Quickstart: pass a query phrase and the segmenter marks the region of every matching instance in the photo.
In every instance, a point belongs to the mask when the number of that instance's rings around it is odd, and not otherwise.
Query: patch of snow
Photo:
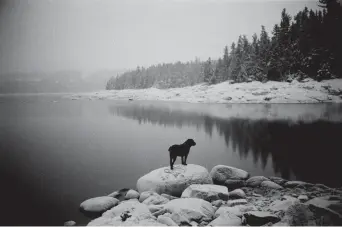
[[[214,85],[199,84],[181,88],[163,89],[153,88],[134,90],[136,89],[116,90],[105,90],[96,92],[73,95],[67,95],[66,98],[77,99],[102,99],[119,100],[133,98],[133,100],[152,100],[177,101],[195,103],[306,103],[329,102],[342,102],[339,94],[342,90],[342,79],[333,79],[319,82],[311,80],[305,80],[305,82],[299,82],[294,79],[291,83],[283,82],[269,81],[265,83],[255,81],[247,83],[238,83],[232,84],[225,82]],[[329,91],[336,91],[335,94],[329,94]]]

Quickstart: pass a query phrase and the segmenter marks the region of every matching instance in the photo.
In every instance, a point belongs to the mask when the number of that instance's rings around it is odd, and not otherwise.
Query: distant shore
[[[280,82],[270,81],[263,83],[255,81],[247,83],[235,83],[225,82],[214,85],[208,85],[203,83],[192,86],[180,88],[160,89],[155,88],[141,89],[111,90],[105,90],[96,92],[72,94],[68,94],[63,97],[74,100],[82,99],[95,100],[151,100],[176,101],[194,103],[320,103],[325,102],[342,103],[342,79],[336,79],[326,80],[319,82],[308,79],[301,82],[294,79],[292,82]]]

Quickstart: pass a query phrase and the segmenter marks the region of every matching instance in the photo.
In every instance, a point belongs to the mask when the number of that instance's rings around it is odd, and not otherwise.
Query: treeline
[[[181,87],[203,82],[214,84],[229,80],[236,82],[273,80],[278,81],[283,81],[291,77],[303,78],[308,77],[319,80],[342,76],[342,5],[335,0],[319,0],[319,5],[323,9],[315,11],[310,10],[306,7],[292,18],[284,9],[281,14],[280,24],[275,24],[271,35],[267,33],[264,26],[261,26],[261,33],[252,35],[252,40],[248,40],[247,35],[241,35],[236,42],[224,48],[223,56],[216,61],[209,59],[203,63],[197,59],[193,62],[184,63],[178,62],[174,64],[162,64],[145,69],[141,68],[125,73],[108,81],[106,89],[119,89],[156,87],[160,88]]]
[[[195,59],[197,60],[185,63],[178,62],[174,63],[162,64],[157,65],[146,68],[142,67],[138,67],[134,70],[126,72],[117,77],[113,77],[109,80],[107,84],[106,89],[134,89],[154,87],[159,88],[166,88],[179,87],[190,86],[198,83],[203,82],[203,74],[202,70],[203,66],[199,59]]]

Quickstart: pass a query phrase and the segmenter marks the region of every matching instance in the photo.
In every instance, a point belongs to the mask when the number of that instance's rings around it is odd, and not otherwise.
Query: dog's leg
[[[187,164],[186,161],[187,163],[187,158],[189,153],[187,153],[184,158],[184,165],[188,165]]]

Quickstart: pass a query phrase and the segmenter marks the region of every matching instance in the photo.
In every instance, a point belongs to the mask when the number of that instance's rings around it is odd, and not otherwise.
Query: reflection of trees
[[[185,125],[190,126],[202,127],[207,134],[211,136],[215,126],[219,134],[223,137],[227,146],[231,145],[233,152],[238,151],[240,157],[246,159],[248,154],[252,154],[253,160],[256,164],[259,160],[263,168],[266,166],[268,157],[271,157],[274,171],[281,174],[282,177],[289,178],[292,171],[298,179],[306,181],[325,183],[331,185],[342,185],[342,177],[340,165],[341,160],[342,144],[340,137],[342,134],[342,123],[334,123],[323,121],[318,121],[311,123],[291,123],[285,120],[270,121],[266,119],[256,120],[233,118],[227,119],[217,118],[194,112],[176,111],[166,108],[159,108],[155,106],[144,106],[131,105],[127,106],[114,106],[110,107],[111,113],[117,115],[137,120],[141,123],[159,124],[160,125],[181,127]]]

